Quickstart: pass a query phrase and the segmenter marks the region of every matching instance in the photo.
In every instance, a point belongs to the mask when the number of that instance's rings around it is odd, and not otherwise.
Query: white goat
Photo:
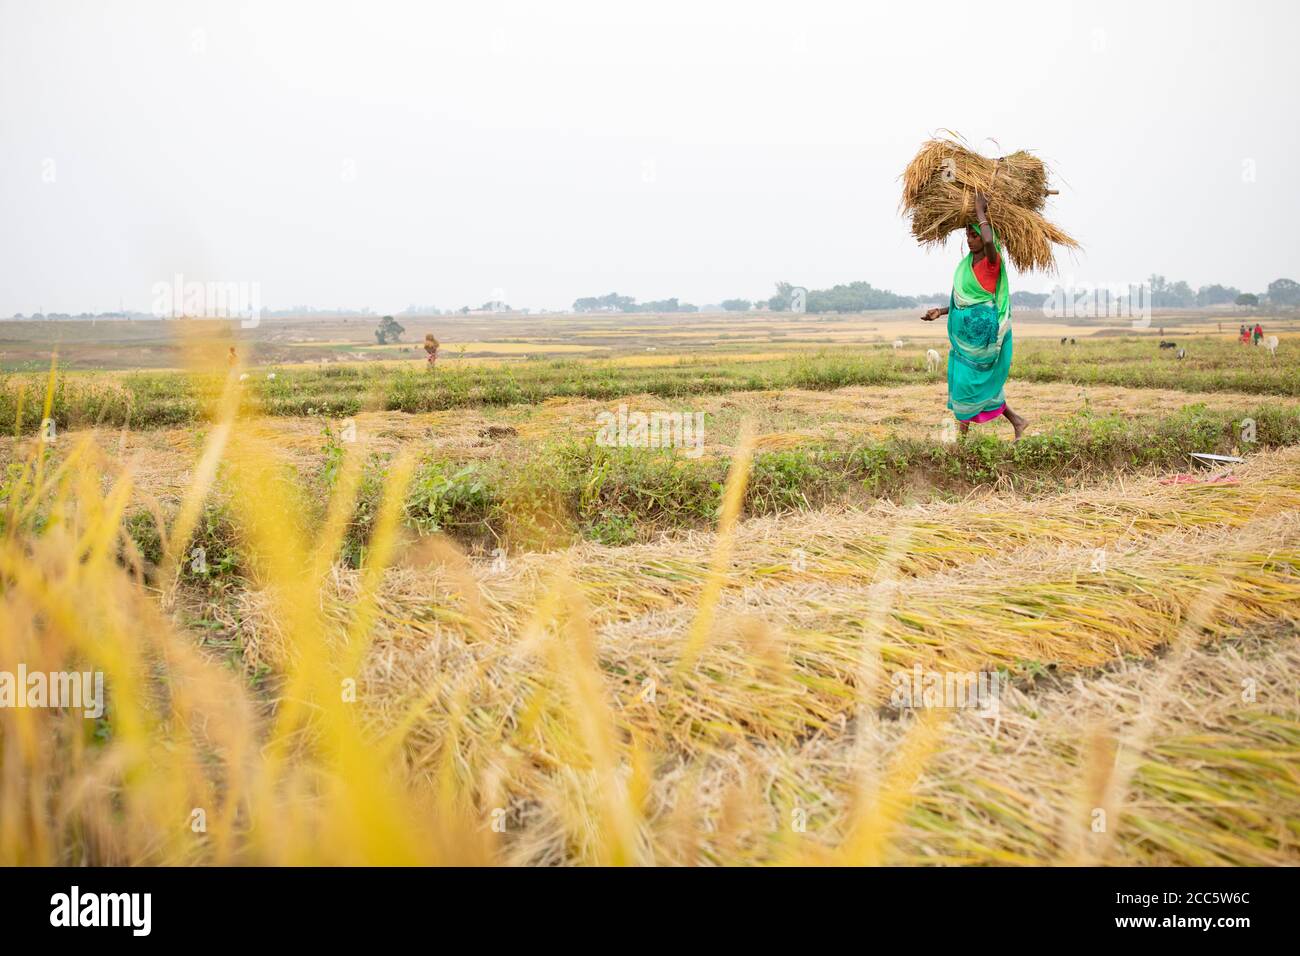
[[[1262,345],[1267,349],[1268,349],[1271,355],[1275,355],[1279,342],[1277,335],[1272,335],[1262,341]]]
[[[901,339],[896,339],[892,344],[893,349],[897,350],[901,349],[904,345],[904,341]]]
[[[926,361],[927,371],[932,373],[938,370],[941,360],[941,356],[935,349],[931,348],[926,352]]]

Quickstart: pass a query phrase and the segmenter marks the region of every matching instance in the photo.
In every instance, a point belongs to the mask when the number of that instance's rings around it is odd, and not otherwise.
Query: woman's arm
[[[923,321],[933,321],[939,317],[947,315],[949,311],[949,307],[943,307],[939,308],[933,308],[929,310],[921,317]]]
[[[983,250],[985,260],[992,266],[998,265],[999,258],[988,217],[987,200],[982,192],[976,191],[975,205],[980,235],[984,243]]]

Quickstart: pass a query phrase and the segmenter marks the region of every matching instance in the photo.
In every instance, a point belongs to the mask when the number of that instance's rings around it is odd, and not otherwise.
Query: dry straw
[[[1049,169],[1040,158],[1022,150],[992,160],[971,150],[958,135],[947,130],[948,137],[928,139],[904,172],[901,211],[911,219],[912,233],[922,245],[942,245],[949,234],[975,221],[975,193],[981,190],[988,199],[989,220],[1015,266],[1022,271],[1055,271],[1054,245],[1075,250],[1079,243],[1043,216],[1046,199],[1053,191],[1048,186]]]

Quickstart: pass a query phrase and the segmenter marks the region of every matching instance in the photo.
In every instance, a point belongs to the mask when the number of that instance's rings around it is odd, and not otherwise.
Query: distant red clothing
[[[972,270],[977,280],[985,291],[992,293],[996,291],[1001,265],[1000,256],[996,263],[991,263],[986,259],[982,259],[973,265]]]

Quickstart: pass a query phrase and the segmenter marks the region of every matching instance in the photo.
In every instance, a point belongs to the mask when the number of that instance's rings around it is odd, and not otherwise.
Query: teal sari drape
[[[967,254],[958,266],[955,274],[948,315],[948,333],[950,345],[948,363],[949,408],[958,420],[967,421],[1000,409],[1005,403],[1004,388],[1012,361],[1013,342],[1005,257],[1001,256],[1001,266],[996,290],[990,293],[980,285],[973,272],[971,255]]]

